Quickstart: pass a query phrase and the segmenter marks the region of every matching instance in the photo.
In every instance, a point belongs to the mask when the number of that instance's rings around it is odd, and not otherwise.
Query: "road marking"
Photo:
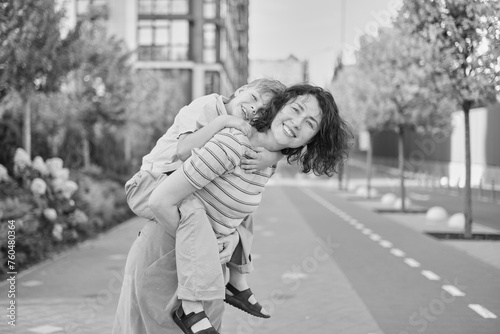
[[[354,227],[359,230],[364,228],[364,225],[363,224],[359,224]]]
[[[366,228],[362,230],[362,233],[366,235],[371,234],[372,230],[367,228]]]
[[[402,257],[406,254],[401,250],[396,248],[392,248],[390,252],[394,255],[398,257]]]
[[[350,223],[354,224],[359,222],[355,219],[351,219],[350,222]]]
[[[50,325],[42,325],[44,326],[40,326],[28,329],[30,331],[36,333],[44,334],[48,334],[61,331],[63,330],[63,328]]]
[[[424,270],[421,272],[423,276],[424,276],[430,280],[440,280],[440,277],[433,272],[428,270]]]
[[[498,317],[493,313],[484,307],[478,304],[469,304],[468,306],[477,313],[484,318],[495,319]]]
[[[381,236],[377,234],[374,234],[370,236],[370,239],[374,241],[379,241],[381,238]]]
[[[30,281],[22,282],[21,285],[27,287],[33,287],[43,285],[43,282],[41,281],[36,280],[32,280]]]
[[[412,258],[407,258],[403,261],[411,267],[416,268],[416,267],[420,267],[420,263],[414,259]]]
[[[385,248],[389,248],[392,247],[393,244],[390,242],[386,240],[383,240],[379,242],[380,245]]]
[[[443,285],[442,288],[444,290],[451,294],[453,296],[465,296],[465,293],[460,290],[454,286],[452,285]]]

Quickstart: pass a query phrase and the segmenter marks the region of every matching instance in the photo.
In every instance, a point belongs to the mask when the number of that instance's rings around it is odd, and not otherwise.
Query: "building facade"
[[[195,98],[214,92],[230,95],[235,89],[247,83],[248,75],[248,0],[64,0],[68,19],[75,22],[81,16],[93,11],[106,18],[108,33],[125,41],[129,49],[134,51],[133,63],[137,70],[151,70],[161,72],[162,76],[175,81],[185,93],[184,101],[188,103]]]

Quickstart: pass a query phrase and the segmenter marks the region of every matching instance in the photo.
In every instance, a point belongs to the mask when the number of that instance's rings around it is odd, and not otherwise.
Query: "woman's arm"
[[[227,115],[223,115],[215,118],[205,126],[195,132],[181,135],[179,138],[177,146],[177,156],[183,161],[190,157],[192,149],[202,147],[219,131],[226,127],[234,127],[241,131],[248,136],[251,131],[251,127],[249,123],[242,119],[234,116]]]
[[[177,204],[189,195],[195,192],[197,189],[188,181],[181,168],[180,168],[164,179],[156,186],[149,199],[148,204],[159,222],[166,228],[168,233],[175,236],[175,233],[180,220],[180,216],[178,211]]]

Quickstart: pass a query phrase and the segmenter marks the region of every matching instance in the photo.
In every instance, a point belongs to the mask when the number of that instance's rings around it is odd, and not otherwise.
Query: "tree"
[[[2,19],[0,26],[0,99],[12,91],[16,91],[21,96],[23,113],[23,146],[30,156],[31,154],[31,102],[34,94],[38,92],[57,91],[63,78],[74,65],[74,59],[71,52],[71,45],[78,36],[75,30],[71,31],[63,40],[60,33],[60,21],[64,14],[61,10],[56,10],[56,4],[54,0],[41,1],[33,0],[23,1],[0,1],[0,8]]]
[[[91,162],[91,142],[94,138],[96,144],[99,140],[99,136],[106,127],[123,125],[126,120],[126,111],[133,88],[132,77],[132,68],[129,60],[130,55],[123,42],[107,36],[104,22],[97,20],[88,20],[80,24],[81,38],[75,46],[80,58],[80,66],[68,74],[63,90],[69,97],[75,110],[75,121],[77,122],[82,142],[83,161],[84,167],[89,167]]]
[[[438,132],[449,132],[451,128],[451,114],[454,106],[440,94],[436,93],[436,87],[443,85],[430,76],[431,69],[428,65],[430,50],[427,45],[395,29],[381,29],[377,37],[369,36],[364,36],[361,41],[359,50],[356,55],[356,62],[368,83],[370,81],[370,93],[377,103],[372,107],[368,107],[365,121],[367,129],[395,131],[398,135],[398,151],[401,197],[401,210],[405,212],[405,160],[404,143],[405,133],[409,131],[434,134]]]
[[[366,159],[366,190],[367,198],[371,197],[372,159],[373,155],[372,144],[372,139],[374,134],[379,131],[379,124],[378,120],[385,107],[375,85],[372,81],[366,79],[366,75],[361,69],[359,65],[352,65],[344,68],[335,79],[332,84],[332,89],[341,108],[343,115],[347,121],[353,128],[358,130],[358,135],[363,131],[367,132],[369,136]]]
[[[397,21],[399,28],[414,36],[418,36],[432,48],[433,77],[437,78],[448,77],[450,89],[446,89],[445,93],[458,102],[464,112],[465,126],[465,190],[464,203],[466,222],[464,234],[467,239],[472,237],[471,161],[470,150],[470,136],[469,111],[478,101],[492,95],[499,88],[500,72],[500,2],[495,0],[436,0],[432,1],[404,0],[402,8]]]

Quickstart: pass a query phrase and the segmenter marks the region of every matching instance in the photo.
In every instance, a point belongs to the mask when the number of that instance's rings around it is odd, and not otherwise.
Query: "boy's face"
[[[243,86],[235,92],[235,96],[230,102],[226,104],[226,109],[229,115],[232,115],[243,119],[250,122],[255,116],[257,111],[267,105],[270,101],[273,96],[271,93],[261,94],[258,90],[253,87],[249,87]]]

